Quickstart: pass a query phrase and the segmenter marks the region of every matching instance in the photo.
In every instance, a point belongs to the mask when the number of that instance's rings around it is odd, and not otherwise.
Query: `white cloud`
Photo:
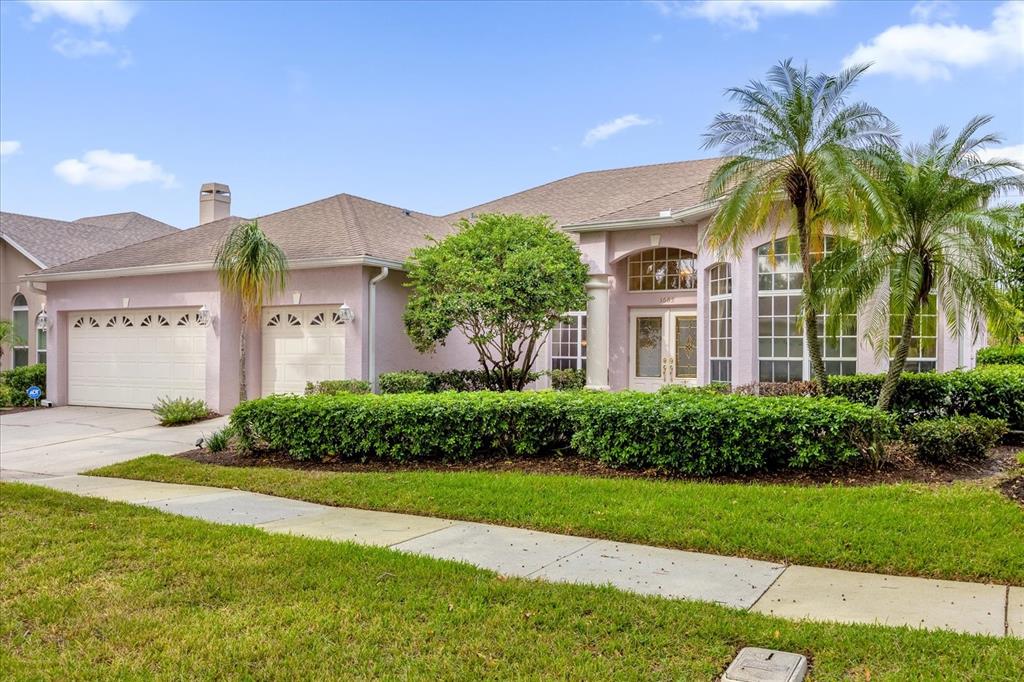
[[[19,153],[21,149],[21,142],[14,140],[4,140],[0,142],[0,157],[8,157]]]
[[[1016,162],[1020,164],[1024,164],[1024,144],[1020,144],[997,148],[991,148],[983,150],[979,155],[985,162],[994,159],[1007,159]]]
[[[119,0],[24,0],[32,10],[31,20],[36,23],[45,21],[52,17],[56,17],[72,23],[86,26],[96,31],[119,31],[129,24],[138,10],[136,3]]]
[[[644,118],[636,114],[627,114],[610,121],[600,124],[587,131],[582,142],[583,146],[591,146],[594,144],[631,127],[649,125],[655,121],[652,119]]]
[[[953,18],[956,14],[956,6],[949,0],[919,0],[911,9],[911,16],[921,22],[928,22],[933,20],[940,21],[947,21]]]
[[[923,81],[937,78],[950,80],[954,70],[1003,63],[1014,65],[1024,60],[1024,3],[1009,1],[996,7],[989,28],[977,28],[949,23],[917,23],[890,27],[866,44],[859,44],[854,51],[843,59],[844,66],[873,61],[874,67],[867,73],[875,74],[885,73],[913,78]]]
[[[135,184],[155,182],[161,183],[165,187],[175,187],[175,179],[173,175],[165,172],[159,165],[152,161],[139,159],[132,153],[117,153],[102,149],[87,151],[81,159],[66,159],[53,166],[56,175],[70,184],[89,186],[98,189],[121,189]]]
[[[133,61],[131,52],[127,50],[116,47],[105,40],[95,39],[80,39],[71,35],[67,31],[59,30],[53,36],[51,42],[52,49],[63,56],[72,59],[77,59],[85,57],[106,56],[116,56],[118,60],[118,66],[122,68],[129,66]]]
[[[701,17],[715,23],[721,23],[740,30],[751,31],[758,29],[761,18],[771,15],[800,14],[814,14],[834,4],[834,0],[705,0],[698,2],[682,2],[678,0],[652,0],[652,4],[665,16]]]

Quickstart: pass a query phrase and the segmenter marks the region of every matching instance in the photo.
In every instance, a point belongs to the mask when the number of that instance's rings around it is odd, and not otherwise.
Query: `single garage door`
[[[310,308],[284,307],[264,309],[262,324],[262,395],[288,393],[303,394],[307,382],[345,378],[345,330],[335,307]]]
[[[205,399],[207,328],[200,326],[195,309],[160,310],[98,311],[71,314],[68,336],[68,400],[70,404],[150,409],[161,396]]]

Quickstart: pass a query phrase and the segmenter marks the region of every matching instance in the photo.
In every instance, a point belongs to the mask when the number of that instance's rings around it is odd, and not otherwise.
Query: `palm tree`
[[[822,249],[826,224],[840,230],[850,223],[866,221],[881,208],[872,183],[864,171],[863,152],[879,144],[893,144],[897,132],[893,123],[875,108],[863,103],[846,104],[846,96],[869,65],[853,66],[836,75],[809,73],[806,66],[798,70],[787,59],[768,71],[767,84],[757,81],[725,91],[739,105],[740,113],[719,113],[704,136],[704,148],[718,148],[727,158],[712,175],[706,187],[706,199],[720,203],[707,231],[708,246],[720,250],[728,248],[739,254],[750,238],[768,228],[774,238],[787,217],[799,246],[802,268],[803,327],[814,379],[823,385],[827,381],[817,323],[817,310],[812,300],[815,284],[811,270]]]
[[[976,336],[985,320],[992,328],[1003,332],[1013,320],[1011,309],[997,282],[1004,264],[1014,249],[1011,228],[1015,209],[1007,206],[987,208],[988,200],[1006,190],[1024,188],[1021,165],[1006,159],[982,160],[984,147],[1001,142],[998,136],[978,132],[992,119],[986,116],[973,118],[951,142],[948,129],[938,128],[927,145],[879,150],[875,157],[877,183],[885,198],[887,219],[880,229],[870,230],[859,239],[847,241],[820,264],[828,307],[851,311],[870,301],[874,310],[867,336],[878,351],[890,350],[892,357],[876,406],[887,411],[904,367],[918,314],[934,295],[952,334],[961,335],[970,327]]]
[[[238,297],[241,307],[240,356],[240,401],[247,401],[246,360],[246,328],[250,319],[257,319],[264,304],[275,294],[284,290],[288,268],[287,259],[281,248],[271,241],[255,221],[237,224],[218,247],[215,263],[222,288],[227,292]]]
[[[5,347],[9,348],[25,342],[19,337],[12,321],[4,319],[0,319],[0,361],[3,357]]]

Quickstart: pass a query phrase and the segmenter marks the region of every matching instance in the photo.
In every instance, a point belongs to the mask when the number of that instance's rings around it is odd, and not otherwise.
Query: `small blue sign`
[[[34,385],[29,387],[26,391],[28,398],[32,400],[37,400],[41,397],[43,392],[39,386]]]

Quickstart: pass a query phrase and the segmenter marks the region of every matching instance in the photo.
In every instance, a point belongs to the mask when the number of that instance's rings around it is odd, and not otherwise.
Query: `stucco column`
[[[608,375],[609,365],[609,292],[610,286],[607,274],[592,274],[588,280],[586,287],[589,298],[587,306],[587,355],[586,387],[590,389],[603,390],[610,390]]]

